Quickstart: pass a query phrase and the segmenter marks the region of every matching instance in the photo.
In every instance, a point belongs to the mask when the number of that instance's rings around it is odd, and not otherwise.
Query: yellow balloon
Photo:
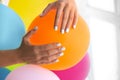
[[[56,1],[54,0],[10,0],[9,5],[9,7],[16,11],[18,14],[22,19],[25,25],[26,29],[28,28],[28,27],[34,19],[35,17],[41,13],[42,13],[42,12],[46,6],[50,3]]]

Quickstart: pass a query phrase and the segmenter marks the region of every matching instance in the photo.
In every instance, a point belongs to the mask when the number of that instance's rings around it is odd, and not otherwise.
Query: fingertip
[[[63,33],[65,32],[63,28],[61,31],[61,34],[65,34]]]
[[[38,31],[38,26],[35,26],[33,29],[26,33],[24,37],[27,37],[28,38],[32,36],[32,33],[33,35],[36,31],[37,29]]]
[[[61,54],[60,52],[60,56],[63,56],[64,55],[63,51]]]
[[[38,30],[38,26],[35,26],[33,30],[35,31]]]
[[[41,18],[43,15],[43,13],[41,13],[40,16]]]
[[[56,32],[58,30],[58,26],[55,26],[54,29]]]
[[[60,43],[55,44],[59,47],[63,44]]]
[[[76,27],[76,25],[73,25],[73,29],[77,28]]]
[[[68,27],[66,30],[66,33],[68,33],[70,29]]]
[[[55,62],[59,62],[58,58]]]
[[[64,47],[63,47],[59,50],[64,51],[67,49]]]

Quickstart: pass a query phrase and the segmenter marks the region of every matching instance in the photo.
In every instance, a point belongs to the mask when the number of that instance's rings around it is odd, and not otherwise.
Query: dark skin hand
[[[51,9],[56,8],[57,8],[57,10],[55,19],[54,28],[56,32],[58,30],[58,26],[59,20],[62,14],[63,14],[62,21],[62,23],[60,29],[61,34],[64,34],[65,32],[68,33],[72,25],[73,30],[74,28],[75,30],[78,19],[78,12],[77,7],[75,1],[76,0],[58,0],[54,2],[49,4],[48,5],[44,10],[40,16],[41,16],[41,17],[46,15]]]
[[[52,63],[57,62],[59,57],[63,55],[63,51],[65,50],[64,46],[63,48],[60,43],[54,43],[42,45],[36,46],[30,44],[29,40],[32,35],[33,34],[35,33],[37,29],[36,28],[32,30],[26,34],[23,38],[22,44],[21,45],[18,49],[10,50],[3,50],[5,51],[1,50],[0,53],[0,67],[2,67],[18,63],[22,63],[25,62],[31,64],[48,64]],[[61,27],[60,30],[60,31],[63,35],[66,31],[68,33],[72,25],[73,29],[77,28],[76,27],[76,26],[78,18],[78,13],[77,8],[75,2],[75,0],[56,0],[58,1],[49,4],[45,9],[41,15],[41,16],[45,16],[52,8],[57,8],[57,11],[55,19],[54,28],[57,32],[58,28],[58,26],[59,20],[61,15],[63,14]]]
[[[31,45],[30,40],[29,40],[32,35],[36,32],[38,28],[36,26],[35,28],[28,32],[23,38],[22,44],[21,45],[18,49],[10,50],[3,50],[5,51],[1,50],[0,53],[0,67],[2,67],[18,63],[25,63],[23,62],[30,64],[50,64],[56,62],[58,62],[58,58],[63,55],[63,51],[66,49],[59,43],[54,43],[42,45],[34,46],[36,45]]]

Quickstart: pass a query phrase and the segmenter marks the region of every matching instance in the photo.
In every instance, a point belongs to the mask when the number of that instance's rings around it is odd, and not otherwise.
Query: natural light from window
[[[116,29],[115,25],[112,24],[106,21],[97,19],[95,18],[90,18],[89,23],[90,30],[91,34],[91,40],[92,56],[93,60],[92,62],[94,63],[90,63],[93,65],[94,80],[117,80],[117,54],[116,39]]]
[[[114,4],[114,0],[88,0],[88,4],[93,7],[107,11],[114,12],[115,12]]]

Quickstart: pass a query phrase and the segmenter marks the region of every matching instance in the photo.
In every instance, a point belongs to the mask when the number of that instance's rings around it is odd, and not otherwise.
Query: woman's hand
[[[54,43],[43,45],[36,46],[32,45],[31,44],[29,40],[32,35],[36,32],[37,28],[35,27],[34,29],[30,31],[24,36],[23,41],[20,48],[18,49],[19,53],[18,57],[20,58],[18,59],[23,60],[20,62],[24,62],[32,64],[47,64],[57,62],[59,57],[63,55],[63,51],[65,50],[64,46],[63,48],[60,43]]]
[[[48,6],[46,7],[41,15],[41,16],[45,16],[51,9],[56,8],[57,8],[57,10],[54,26],[54,28],[57,32],[58,28],[58,25],[60,18],[63,12],[62,22],[60,31],[63,35],[66,31],[68,33],[71,27],[72,26],[75,30],[76,26],[78,17],[78,13],[76,5],[75,0],[58,0],[58,1],[48,4]]]

